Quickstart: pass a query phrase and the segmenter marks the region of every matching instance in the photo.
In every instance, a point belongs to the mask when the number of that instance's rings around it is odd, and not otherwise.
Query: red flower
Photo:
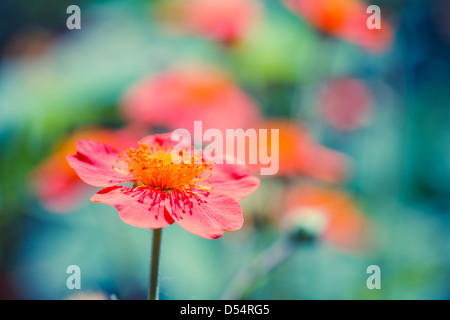
[[[382,20],[381,25],[381,29],[368,29],[366,22],[370,15],[366,13],[368,5],[364,1],[358,0],[284,0],[286,6],[320,30],[331,35],[335,36],[356,44],[370,51],[377,52],[381,52],[386,50],[392,42],[393,33],[392,28],[387,21]]]
[[[164,126],[172,130],[182,128],[192,131],[194,120],[201,120],[203,124],[203,129],[216,128],[220,130],[242,128],[247,128],[258,122],[260,118],[259,110],[253,99],[239,89],[225,73],[216,68],[202,66],[202,67],[177,68],[143,80],[132,87],[126,94],[122,103],[122,110],[126,118],[136,123],[158,126]]]
[[[116,207],[122,220],[127,223],[136,227],[156,229],[165,227],[175,222],[188,231],[199,236],[209,239],[217,238],[223,235],[223,231],[234,231],[240,229],[243,223],[243,213],[238,201],[255,191],[259,184],[259,178],[250,176],[247,169],[241,165],[215,164],[206,160],[200,152],[195,152],[187,146],[180,148],[176,142],[171,141],[171,133],[149,136],[142,139],[137,148],[129,148],[121,153],[110,146],[90,140],[82,140],[77,143],[77,154],[67,156],[68,163],[86,183],[99,187],[106,187],[91,198],[92,202],[101,202]],[[133,187],[116,185],[125,181],[133,181]]]
[[[119,148],[129,145],[130,141],[135,141],[136,133],[129,129],[124,129],[116,131],[104,128],[84,128],[73,133],[63,140],[57,147],[51,155],[50,155],[36,167],[31,176],[31,184],[41,203],[47,210],[57,213],[62,213],[72,210],[79,202],[88,190],[87,186],[81,182],[76,174],[66,161],[67,154],[76,152],[76,143],[81,139],[93,139],[107,143]]]

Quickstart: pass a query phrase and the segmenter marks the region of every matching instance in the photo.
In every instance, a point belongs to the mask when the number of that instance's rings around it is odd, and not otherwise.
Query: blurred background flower
[[[185,1],[175,0],[169,0],[167,1],[161,1],[157,9],[162,21],[180,32],[189,32],[203,36],[220,42],[226,45],[231,45],[240,40],[258,22],[261,17],[263,7],[258,0],[218,0],[214,1],[204,0],[189,0]]]
[[[140,136],[135,129],[128,129],[114,130],[106,128],[94,127],[82,128],[66,137],[64,139],[46,159],[39,164],[31,175],[31,183],[42,205],[47,209],[56,213],[66,212],[73,210],[76,205],[80,204],[82,198],[87,201],[88,197],[82,197],[89,194],[89,187],[80,179],[76,173],[69,165],[66,158],[68,155],[76,153],[76,145],[79,140],[84,139],[88,139],[104,143],[112,146],[120,150],[135,145]]]
[[[64,162],[65,154],[73,153],[74,141],[82,137],[119,145],[129,138],[181,128],[192,129],[194,119],[203,121],[203,129],[279,129],[280,170],[274,176],[262,176],[260,188],[240,202],[244,212],[244,228],[211,242],[188,233],[175,224],[165,229],[159,291],[162,299],[213,299],[225,297],[234,278],[263,259],[270,262],[264,272],[250,274],[258,283],[250,288],[236,287],[235,296],[255,299],[448,299],[450,295],[450,232],[450,161],[448,117],[450,57],[448,23],[449,4],[444,0],[430,2],[377,0],[374,4],[381,8],[381,30],[369,30],[366,26],[368,2],[360,0],[251,0],[208,0],[77,1],[82,17],[80,30],[68,30],[66,25],[68,1],[47,2],[5,0],[0,5],[0,299],[39,299],[96,298],[141,299],[146,298],[151,232],[123,224],[113,208],[92,204],[86,199],[98,189],[87,189]],[[68,265],[78,264],[82,273],[82,289],[75,293],[66,287]],[[368,265],[380,265],[382,290],[366,289]],[[292,239],[292,228],[309,232],[309,236]],[[272,140],[256,149],[269,152]],[[260,162],[250,168],[259,173]]]
[[[316,142],[306,126],[306,125],[298,121],[294,122],[278,118],[270,118],[259,124],[257,128],[268,130],[268,136],[267,143],[261,143],[261,137],[258,144],[249,146],[248,154],[259,154],[270,155],[272,150],[276,150],[279,163],[276,175],[294,178],[301,176],[311,177],[330,182],[341,182],[346,178],[348,169],[348,162],[344,154],[321,145]],[[260,172],[261,168],[268,165],[261,163],[261,157],[256,165],[249,164],[250,168],[256,172]],[[272,141],[271,130],[278,130],[278,142],[274,148],[273,144],[277,141]]]
[[[382,29],[368,29],[366,23],[368,19],[367,8],[371,5],[364,1],[358,0],[320,0],[316,1],[300,0],[284,0],[286,6],[317,28],[327,34],[338,37],[356,44],[369,51],[379,52],[387,49],[392,42],[393,32],[389,23],[384,18],[381,23]]]
[[[332,126],[341,130],[356,130],[366,125],[369,120],[371,109],[371,95],[366,85],[360,80],[352,78],[343,78],[331,81],[323,87],[319,95],[319,108],[325,120]]]
[[[225,72],[216,67],[201,65],[195,66],[185,66],[166,71],[151,78],[142,80],[130,88],[123,99],[122,106],[124,117],[142,126],[145,125],[158,128],[164,127],[170,129],[184,128],[189,130],[193,136],[193,129],[194,121],[201,120],[203,130],[215,128],[225,132],[225,129],[250,128],[260,121],[260,112],[255,100],[241,90]]]
[[[343,191],[328,188],[303,185],[291,187],[284,192],[281,211],[282,215],[277,217],[282,228],[286,230],[299,229],[311,234],[312,237],[318,237],[340,248],[348,250],[365,250],[369,240],[368,223],[355,202],[350,195]]]

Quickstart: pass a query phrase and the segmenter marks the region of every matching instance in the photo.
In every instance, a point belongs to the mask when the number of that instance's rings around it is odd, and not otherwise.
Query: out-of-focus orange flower
[[[177,1],[172,0],[162,4],[161,12],[164,18],[173,24],[177,25],[185,31],[198,34],[221,42],[225,44],[232,44],[241,39],[257,22],[260,18],[262,13],[262,4],[257,0],[185,0]]]
[[[283,196],[281,226],[287,229],[301,227],[314,233],[322,239],[340,248],[345,249],[357,250],[367,248],[368,242],[367,232],[368,230],[368,221],[360,211],[357,205],[351,196],[344,191],[329,189],[313,186],[297,185],[283,191]]]
[[[76,143],[81,139],[94,139],[120,147],[128,145],[131,141],[135,141],[137,134],[130,129],[114,130],[103,128],[86,128],[74,132],[58,145],[52,154],[36,167],[31,176],[31,184],[38,197],[42,205],[51,212],[62,213],[72,210],[80,202],[80,198],[89,192],[89,187],[80,180],[77,175],[67,162],[66,158],[67,154],[76,153]]]
[[[363,82],[354,78],[341,78],[333,81],[325,85],[319,94],[319,104],[320,110],[326,121],[335,128],[342,130],[354,130],[359,128],[364,125],[370,116],[371,108],[371,95],[369,90]]]
[[[159,127],[163,126],[171,130],[181,128],[187,129],[192,132],[194,120],[202,120],[203,130],[214,128],[221,130],[250,127],[259,122],[260,116],[259,109],[254,100],[238,87],[227,74],[217,68],[204,66],[178,67],[143,80],[131,87],[124,97],[122,103],[122,110],[125,117],[134,122]]]
[[[381,25],[381,29],[367,29],[367,20],[370,16],[366,11],[369,5],[363,1],[359,0],[283,0],[287,7],[302,17],[315,27],[324,32],[356,44],[370,51],[377,52],[385,51],[391,44],[393,36],[393,31],[391,25],[386,21],[382,19]]]
[[[279,146],[278,150],[279,158],[279,169],[277,175],[288,176],[304,175],[330,182],[339,182],[345,179],[347,175],[347,160],[344,154],[316,143],[306,127],[301,124],[290,122],[286,120],[276,119],[272,119],[260,124],[259,127],[268,130],[268,144],[261,143],[250,146],[250,152],[259,152],[259,154],[265,154],[270,155],[272,144],[270,131],[273,129],[279,129]],[[265,165],[259,164],[249,166],[254,170],[258,170]]]

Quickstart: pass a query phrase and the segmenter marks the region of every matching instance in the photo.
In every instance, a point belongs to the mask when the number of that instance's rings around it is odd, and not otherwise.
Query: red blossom
[[[140,140],[138,148],[128,148],[121,152],[108,145],[90,140],[80,140],[77,145],[77,154],[66,156],[69,163],[83,181],[96,187],[106,187],[91,198],[92,202],[101,202],[116,207],[122,220],[127,223],[137,227],[155,229],[166,227],[175,222],[188,231],[199,236],[209,239],[217,238],[223,235],[223,231],[234,231],[240,229],[243,223],[243,213],[238,201],[255,191],[259,184],[259,179],[249,175],[249,171],[241,165],[235,164],[217,165],[204,159],[200,151],[195,151],[187,146],[179,147],[178,143],[171,140],[172,133],[148,136]],[[127,181],[133,182],[133,188],[117,184]]]

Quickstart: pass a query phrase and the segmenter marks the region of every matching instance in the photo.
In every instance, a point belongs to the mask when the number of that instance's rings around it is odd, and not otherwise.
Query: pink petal
[[[205,160],[212,161],[214,165],[213,167],[216,174],[217,175],[223,174],[231,178],[235,178],[235,179],[250,175],[250,172],[247,165],[246,165],[240,160],[234,157],[227,155],[222,155],[218,154],[213,157],[207,156],[209,155],[204,154]]]
[[[99,192],[90,199],[94,202],[99,202],[116,207],[119,212],[120,218],[126,223],[137,227],[144,228],[157,229],[165,227],[175,222],[165,209],[165,203],[167,196],[166,192],[151,188],[130,188],[122,186],[116,186],[104,189]]]
[[[233,199],[225,195],[216,192],[204,193],[199,192],[195,194],[174,191],[170,194],[166,204],[166,208],[172,217],[181,227],[190,232],[206,239],[214,239],[223,236],[223,230],[230,231],[234,231],[241,228],[244,222],[241,206]]]
[[[259,177],[250,176],[247,166],[240,164],[225,164],[213,164],[213,169],[211,172],[211,177],[207,179],[208,183],[203,184],[207,186],[212,186],[214,191],[227,195],[238,201],[253,193],[258,187],[260,183]]]
[[[249,195],[255,191],[259,186],[260,182],[259,178],[252,176],[247,176],[242,178],[233,180],[227,179],[220,180],[217,178],[212,180],[211,185],[214,191],[224,194],[232,198],[237,201],[241,200]]]
[[[77,144],[77,154],[67,156],[67,160],[69,164],[77,173],[82,180],[91,185],[99,187],[109,187],[124,181],[131,181],[136,180],[129,175],[118,171],[113,168],[113,165],[118,168],[123,170],[127,169],[125,164],[116,162],[119,158],[119,152],[111,146],[91,140],[80,140]]]

